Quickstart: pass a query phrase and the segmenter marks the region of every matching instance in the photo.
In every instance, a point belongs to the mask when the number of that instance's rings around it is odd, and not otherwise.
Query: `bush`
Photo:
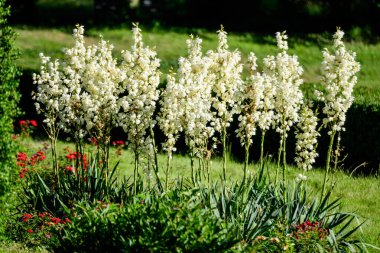
[[[118,164],[107,174],[105,164],[100,163],[98,156],[88,158],[86,155],[81,155],[70,151],[61,163],[59,169],[59,176],[56,178],[51,170],[39,169],[38,166],[34,166],[25,172],[20,172],[20,177],[23,181],[23,193],[20,199],[22,204],[19,206],[24,210],[30,212],[36,211],[41,212],[49,212],[55,215],[62,216],[77,203],[82,202],[91,203],[95,201],[110,201],[123,202],[130,196],[128,189],[127,180],[121,183],[117,181],[117,175],[115,174]],[[75,160],[79,157],[79,165]]]
[[[20,73],[16,66],[15,60],[18,58],[18,52],[14,47],[15,33],[9,25],[8,27],[7,19],[10,15],[10,8],[6,6],[5,0],[0,0],[0,80],[0,137],[0,196],[4,194],[12,181],[9,178],[15,165],[13,160],[15,156],[17,148],[16,143],[12,140],[13,130],[13,123],[16,117],[20,115],[20,112],[17,106],[20,99],[20,95],[18,91],[18,77]]]
[[[56,235],[61,243],[57,245],[52,245],[54,250],[66,252],[228,252],[236,244],[236,240],[229,231],[232,227],[216,218],[211,211],[202,207],[199,202],[191,196],[191,192],[172,190],[161,196],[150,194],[136,196],[129,202],[124,205],[99,202],[94,206],[87,203],[80,203],[74,208],[75,215],[71,224],[67,224],[63,230],[56,230]]]

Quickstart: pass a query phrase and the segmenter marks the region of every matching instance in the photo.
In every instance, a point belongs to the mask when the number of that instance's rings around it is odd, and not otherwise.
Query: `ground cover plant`
[[[96,44],[86,44],[83,26],[77,25],[73,32],[74,46],[65,50],[62,60],[51,58],[41,53],[41,69],[33,77],[36,89],[33,95],[37,111],[42,115],[49,142],[44,149],[32,154],[20,151],[17,157],[22,196],[16,217],[8,223],[7,228],[11,237],[32,247],[39,246],[58,251],[110,251],[139,250],[162,251],[239,251],[340,252],[366,250],[370,246],[354,235],[360,228],[355,215],[339,211],[339,200],[331,200],[340,146],[334,135],[342,132],[347,110],[352,103],[351,93],[360,66],[354,53],[345,48],[342,31],[338,29],[334,36],[332,50],[323,52],[324,89],[317,96],[322,100],[324,120],[320,124],[300,89],[302,69],[297,57],[289,52],[286,33],[276,33],[278,51],[264,57],[262,70],[257,68],[255,53],[249,53],[247,78],[241,75],[244,67],[239,50],[229,50],[227,34],[222,27],[218,32],[218,45],[215,49],[202,53],[202,39],[192,36],[187,41],[188,54],[179,58],[177,70],[173,69],[168,73],[166,87],[160,87],[160,62],[154,49],[145,46],[140,29],[136,24],[133,29],[133,42],[131,48],[121,52],[122,60],[116,60],[112,44],[100,38]],[[286,153],[288,132],[297,124],[297,144],[295,162],[303,170],[310,170],[315,162],[315,145],[319,136],[317,126],[327,128],[330,139],[325,170],[322,191],[313,198],[306,186],[302,174],[298,176],[298,182],[289,178]],[[261,147],[261,158],[255,169],[255,176],[249,175],[249,151],[253,134],[262,133],[261,144],[269,134],[262,134],[274,127],[279,149],[274,171],[270,171]],[[246,158],[240,177],[234,181],[228,180],[227,131],[234,117],[238,117],[239,125],[236,133],[245,147]],[[184,139],[189,165],[188,177],[173,178],[173,155],[176,151],[176,142],[181,135]],[[112,160],[111,145],[118,146],[116,155],[120,155],[124,144],[130,150],[129,165],[131,178],[118,180],[120,162]],[[167,163],[161,163],[154,128],[156,123],[166,138],[163,148]],[[63,156],[58,147],[58,137],[61,130],[73,140],[74,146],[65,150]],[[112,140],[111,130],[119,126],[126,134],[126,141]],[[211,160],[218,147],[222,155],[221,165],[215,168]],[[221,179],[217,180],[210,173],[220,173]],[[28,120],[21,125],[35,125],[34,121]],[[111,230],[114,234],[111,240],[108,236]],[[88,151],[88,140],[92,143]]]

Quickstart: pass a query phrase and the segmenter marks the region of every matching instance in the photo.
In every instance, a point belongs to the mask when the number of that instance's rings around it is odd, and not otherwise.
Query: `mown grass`
[[[335,185],[333,190],[332,199],[340,198],[342,204],[341,211],[354,213],[358,215],[357,223],[363,222],[362,231],[357,233],[357,237],[368,243],[376,246],[380,248],[380,197],[378,193],[380,189],[380,179],[377,177],[353,177],[348,174],[338,170],[334,175],[334,179]],[[295,179],[300,172],[308,177],[306,184],[310,191],[310,197],[319,196],[323,182],[324,170],[320,168],[305,172],[293,166],[289,166],[285,177],[289,180]],[[119,161],[118,170],[120,178],[131,176],[133,172],[134,164],[133,154],[128,150],[123,149],[122,156],[118,156],[116,148],[111,148],[110,154],[111,156],[111,168]],[[175,155],[173,159],[172,166],[169,177],[173,185],[177,179],[189,180],[190,176],[190,160],[187,156]],[[241,180],[243,175],[243,164],[230,159],[228,162],[227,177],[230,181]],[[211,177],[213,181],[220,180],[222,164],[221,158],[213,158],[211,161]],[[28,141],[26,147],[32,153],[46,145],[46,141],[40,141],[35,140]],[[166,166],[166,160],[167,156],[164,154],[159,154],[159,175],[164,181]],[[58,145],[59,154],[63,156],[68,152],[64,150],[68,148],[74,151],[74,144],[67,142],[59,142]],[[275,177],[276,165],[272,161],[266,164],[269,177],[273,183]],[[248,173],[255,174],[259,171],[257,163],[251,163],[248,169]],[[144,177],[150,177],[142,167],[140,172]],[[94,151],[94,147],[88,145],[85,149],[89,152]],[[377,252],[370,249],[371,252]]]
[[[15,45],[22,51],[18,64],[22,69],[38,73],[40,63],[38,55],[41,52],[54,58],[59,58],[63,56],[63,48],[71,47],[73,43],[70,31],[51,29],[19,28],[15,30],[19,35]],[[161,60],[162,81],[164,81],[170,68],[176,69],[178,58],[186,55],[186,43],[189,33],[197,35],[203,39],[203,47],[205,52],[216,48],[217,42],[216,33],[198,29],[192,31],[176,30],[162,30],[153,29],[143,32],[144,40],[146,44],[156,49]],[[357,98],[355,104],[372,104],[379,105],[380,91],[380,85],[379,81],[380,71],[377,65],[380,61],[380,43],[374,44],[368,44],[358,41],[353,41],[346,44],[349,49],[357,53],[357,58],[361,65],[361,70],[358,76],[358,83],[353,93]],[[331,47],[329,35],[311,35],[301,38],[289,34],[290,38],[289,44],[291,53],[297,55],[301,64],[304,68],[304,76],[305,83],[302,88],[307,91],[313,89],[313,85],[319,83],[319,71],[322,58],[321,49]],[[238,34],[230,33],[229,38],[230,49],[240,49],[244,62],[250,52],[254,52],[259,59],[259,66],[264,57],[269,54],[277,53],[274,36],[262,36],[251,34]],[[100,34],[114,45],[115,56],[120,59],[120,52],[125,49],[129,49],[132,42],[132,35],[129,29],[109,29],[95,30],[90,28],[86,33],[88,44],[96,43]]]

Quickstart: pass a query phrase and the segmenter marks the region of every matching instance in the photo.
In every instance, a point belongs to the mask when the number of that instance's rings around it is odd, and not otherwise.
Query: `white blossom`
[[[42,63],[40,74],[34,76],[35,83],[38,85],[34,98],[37,104],[37,108],[40,112],[44,112],[47,118],[46,123],[52,122],[48,112],[56,112],[60,120],[59,125],[65,132],[73,132],[77,138],[83,138],[86,133],[93,135],[102,132],[107,127],[114,125],[115,114],[118,110],[117,99],[120,92],[120,83],[123,77],[112,54],[113,46],[102,39],[95,45],[86,46],[83,34],[85,29],[81,26],[77,25],[73,32],[75,43],[72,48],[64,50],[65,57],[61,64],[58,60],[53,62],[42,54],[40,55]]]
[[[211,60],[213,64],[211,65],[210,74],[213,81],[212,90],[213,94],[212,101],[212,105],[215,110],[214,117],[215,130],[220,132],[225,128],[229,127],[230,123],[233,119],[233,115],[238,112],[238,105],[240,102],[238,98],[242,88],[242,82],[241,75],[243,67],[241,60],[240,52],[236,50],[232,52],[228,50],[227,38],[227,34],[222,27],[220,31],[218,31],[218,47],[216,51],[209,51],[208,56]]]
[[[167,84],[165,90],[161,93],[162,97],[160,101],[161,107],[160,112],[158,116],[158,124],[165,135],[167,139],[163,145],[163,149],[168,152],[171,159],[172,153],[176,151],[175,144],[179,134],[182,130],[182,124],[181,119],[183,116],[184,111],[183,110],[184,108],[182,104],[184,94],[183,90],[181,90],[179,85],[176,81],[174,73],[169,73],[167,77]]]
[[[211,90],[212,86],[209,71],[211,63],[211,59],[202,55],[201,48],[202,39],[191,36],[187,41],[188,53],[188,57],[182,57],[179,59],[178,80],[177,89],[178,87],[179,101],[182,108],[180,111],[180,115],[181,127],[184,131],[186,144],[195,155],[202,157],[207,148],[208,142],[214,133],[214,128],[210,125],[213,118],[211,111]]]
[[[302,174],[298,174],[296,178],[296,181],[299,182],[307,181],[307,176]]]
[[[298,112],[303,102],[303,95],[300,86],[303,82],[302,77],[303,69],[299,64],[297,56],[287,54],[287,45],[285,32],[282,33],[277,33],[276,36],[278,46],[282,51],[275,56],[268,56],[264,58],[264,64],[263,71],[265,75],[267,75],[268,80],[275,86],[274,110],[275,109],[274,119],[276,126],[276,131],[280,133],[282,139],[287,137],[287,133],[295,122],[298,122],[299,116]]]
[[[357,82],[357,73],[360,69],[360,64],[355,59],[357,55],[355,53],[347,50],[342,40],[344,33],[338,28],[333,37],[334,52],[330,53],[328,49],[323,49],[323,60],[321,68],[322,80],[325,89],[323,98],[324,106],[321,112],[324,114],[323,125],[329,129],[329,136],[334,132],[344,131],[344,125],[346,118],[346,113],[353,102],[354,98],[352,94],[354,86]]]
[[[156,51],[143,45],[141,30],[136,24],[133,29],[133,35],[134,43],[130,51],[126,50],[122,51],[123,61],[120,67],[125,76],[122,85],[122,89],[125,90],[118,102],[120,110],[117,116],[120,125],[128,135],[128,139],[132,145],[132,149],[138,152],[144,145],[147,134],[147,130],[155,125],[153,117],[156,108],[156,104],[159,96],[158,86],[160,82],[160,73],[159,69],[160,63]]]
[[[300,119],[297,124],[298,130],[296,133],[296,147],[295,151],[296,155],[295,159],[294,159],[298,167],[304,169],[305,171],[312,169],[312,164],[315,163],[315,160],[318,155],[316,151],[317,141],[318,136],[321,136],[317,130],[317,124],[318,118],[314,114],[312,110],[305,104],[300,111]]]
[[[261,115],[261,111],[264,107],[264,92],[265,88],[264,81],[264,77],[260,73],[256,71],[257,65],[256,61],[257,59],[253,52],[249,54],[248,61],[249,71],[250,71],[248,79],[244,83],[243,89],[240,95],[240,99],[241,103],[239,108],[240,114],[238,118],[239,123],[238,128],[236,131],[237,135],[240,139],[241,145],[246,145],[246,143],[249,147],[252,143],[252,138],[256,133],[257,125]]]

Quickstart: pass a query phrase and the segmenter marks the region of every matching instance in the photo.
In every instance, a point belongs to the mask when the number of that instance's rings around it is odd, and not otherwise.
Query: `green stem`
[[[263,161],[264,145],[264,140],[266,132],[267,131],[262,131],[261,140],[260,155],[260,168],[264,167],[263,166]]]
[[[134,164],[135,162],[134,167],[134,177],[133,175],[134,183],[134,194],[137,194],[137,179],[138,169],[138,165],[139,155],[137,149],[135,149],[134,152],[135,159]]]
[[[278,153],[277,164],[276,171],[275,184],[277,184],[278,180],[279,171],[281,159],[282,150],[283,146],[283,139],[281,135],[280,137],[280,141]]]
[[[56,136],[57,135],[53,134],[50,139],[52,152],[53,166],[54,173],[57,179],[58,187],[60,187],[60,179],[58,165],[57,153],[56,142]]]
[[[336,132],[334,130],[330,136],[330,141],[327,154],[326,163],[326,169],[324,177],[323,185],[322,189],[322,193],[321,198],[323,198],[325,193],[326,183],[329,171],[330,171],[330,166],[331,156],[334,140]]]
[[[154,163],[155,163],[154,167],[154,171],[157,183],[160,191],[162,192],[163,190],[163,188],[160,180],[158,174],[158,157],[157,150],[155,142],[155,137],[153,129],[151,125],[150,124],[149,130],[150,136],[152,141],[154,157]],[[167,181],[167,179],[165,180]],[[165,183],[167,184],[167,182]],[[167,187],[167,185],[165,186]]]
[[[285,181],[285,173],[287,169],[286,160],[286,134],[285,132],[283,139],[283,149],[282,147],[283,151],[282,153],[283,155],[283,174],[282,172],[283,179],[282,179],[284,183]]]
[[[223,127],[222,132],[222,141],[223,157],[223,178],[225,182],[226,180],[226,169],[227,159],[227,155],[226,138],[226,127]]]
[[[206,163],[207,177],[207,181],[210,188],[210,182],[211,184],[210,179],[210,160],[208,159],[206,159]]]
[[[192,151],[190,155],[191,169],[191,177],[193,185],[195,185],[194,169],[194,152]]]
[[[340,151],[340,132],[338,132],[338,134],[336,146],[334,157],[334,170],[333,168],[332,172],[333,174],[336,170],[338,165],[339,160],[338,162]]]
[[[169,150],[167,160],[167,167],[165,175],[165,188],[167,192],[168,186],[168,176],[171,165],[171,153]]]
[[[246,179],[246,175],[247,169],[249,162],[249,146],[248,141],[246,141],[245,148],[245,159],[243,173],[243,183],[244,183]]]

